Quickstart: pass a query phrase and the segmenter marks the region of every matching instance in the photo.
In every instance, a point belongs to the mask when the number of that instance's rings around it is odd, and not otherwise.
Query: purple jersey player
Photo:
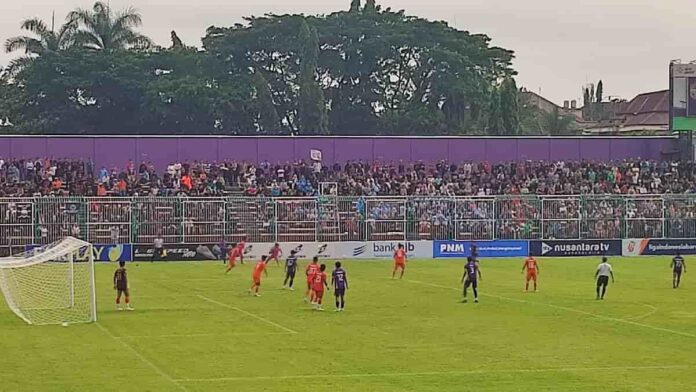
[[[467,262],[465,266],[465,272],[462,278],[462,282],[464,283],[463,294],[464,297],[463,302],[467,302],[467,290],[470,285],[473,289],[474,297],[474,302],[478,304],[478,282],[481,278],[481,272],[478,264],[474,258],[470,256],[467,258]]]
[[[336,267],[332,273],[332,283],[334,287],[336,311],[339,312],[344,310],[345,304],[345,292],[348,288],[348,283],[347,276],[345,270],[341,266],[341,262],[336,262],[334,267]]]

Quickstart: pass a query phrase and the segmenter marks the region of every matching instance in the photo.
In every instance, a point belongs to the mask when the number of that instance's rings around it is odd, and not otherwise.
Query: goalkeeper
[[[117,292],[116,302],[118,310],[123,310],[120,304],[121,297],[122,293],[125,297],[126,310],[134,310],[131,306],[130,302],[130,298],[128,286],[128,281],[127,274],[124,261],[119,261],[119,268],[115,271],[114,276],[114,288]]]

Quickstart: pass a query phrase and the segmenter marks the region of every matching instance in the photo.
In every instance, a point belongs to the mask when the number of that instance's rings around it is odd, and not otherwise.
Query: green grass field
[[[391,262],[345,261],[350,283],[345,313],[334,313],[331,292],[324,312],[315,312],[302,302],[302,291],[280,291],[282,268],[271,265],[259,299],[246,295],[252,267],[247,264],[224,276],[222,263],[129,264],[129,273],[135,312],[116,312],[110,281],[115,265],[98,264],[98,324],[40,327],[27,325],[3,306],[0,312],[0,391],[477,391],[692,391],[696,382],[696,286],[687,273],[680,289],[672,289],[668,258],[613,258],[616,279],[603,302],[595,301],[593,273],[598,259],[541,259],[540,293],[522,293],[521,260],[482,260],[481,304],[460,304],[461,261],[420,260],[410,262],[404,281],[390,280]]]

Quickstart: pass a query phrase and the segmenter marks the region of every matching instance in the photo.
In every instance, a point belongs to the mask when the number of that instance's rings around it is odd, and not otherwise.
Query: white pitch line
[[[173,334],[151,335],[136,335],[120,336],[116,336],[117,339],[139,339],[150,338],[154,339],[163,338],[174,338],[197,337],[205,337],[209,336],[224,337],[247,336],[268,336],[283,335],[294,334],[289,332],[268,332],[264,333],[252,332],[241,332],[237,333],[208,333],[186,334]]]
[[[202,295],[196,295],[200,298],[205,301],[224,307],[235,310],[239,312],[247,315],[254,318],[293,334],[297,334],[300,333],[296,331],[279,324],[267,319],[257,315],[236,307],[232,306],[228,304],[211,299]]]
[[[142,354],[130,345],[123,340],[116,336],[112,333],[108,329],[97,322],[96,325],[106,334],[114,340],[120,343],[124,347],[133,353],[136,357],[155,371],[160,376],[176,386],[180,390],[186,392],[190,391],[186,387],[182,385],[176,380],[166,373],[160,368],[155,364],[142,355]]]
[[[627,371],[660,370],[688,369],[694,366],[688,365],[657,365],[655,366],[629,366],[607,367],[578,367],[556,368],[518,369],[484,370],[452,371],[415,372],[395,373],[372,373],[350,374],[317,374],[303,375],[269,376],[233,377],[211,378],[200,378],[178,379],[176,381],[190,383],[244,381],[259,381],[268,380],[268,381],[296,379],[337,378],[367,378],[400,377],[448,376],[453,376],[485,374],[513,374],[536,373],[565,373],[580,372],[603,371]]]
[[[481,295],[493,298],[515,302],[531,304],[544,306],[576,313],[585,315],[600,319],[637,326],[663,332],[674,334],[691,338],[696,338],[696,335],[676,330],[654,326],[633,321],[624,319],[606,316],[563,306],[540,302],[530,301],[491,294],[480,293]],[[409,282],[433,287],[459,291],[461,289],[413,280],[406,280]]]
[[[624,318],[627,320],[634,320],[632,321],[644,319],[651,316],[657,312],[658,308],[652,305],[646,304],[641,304],[641,305],[652,309],[651,310],[650,312],[644,314],[627,317]]]
[[[173,298],[189,298],[192,296],[189,294],[174,294],[164,293],[160,295],[144,295],[142,296],[138,295],[136,299],[150,299]],[[206,288],[196,289],[194,287],[194,291],[204,291],[208,293],[240,293],[240,289],[222,289],[218,290]],[[278,291],[282,291],[279,288]],[[133,293],[131,290],[131,296]]]

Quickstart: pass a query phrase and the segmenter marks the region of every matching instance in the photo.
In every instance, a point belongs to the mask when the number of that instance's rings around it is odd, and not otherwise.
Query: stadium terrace
[[[693,162],[672,161],[625,160],[611,163],[580,161],[529,161],[492,164],[487,162],[440,162],[433,164],[418,162],[385,163],[376,161],[351,161],[323,166],[314,162],[299,161],[281,164],[240,162],[173,162],[163,171],[158,171],[149,161],[137,165],[130,161],[122,167],[95,167],[90,161],[75,159],[7,159],[0,158],[0,197],[63,196],[223,196],[307,197],[319,195],[321,184],[331,184],[322,193],[343,196],[449,196],[627,194],[678,194],[693,193],[696,189],[696,172]]]

